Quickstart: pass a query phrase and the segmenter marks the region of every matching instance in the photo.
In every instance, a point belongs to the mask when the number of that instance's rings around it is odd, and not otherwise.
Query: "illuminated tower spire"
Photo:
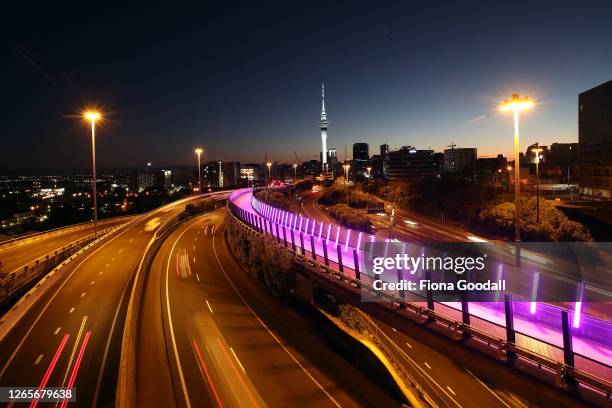
[[[328,123],[325,107],[325,94],[324,85],[322,82],[322,102],[321,115],[319,123],[321,133],[322,145],[321,159],[322,163],[322,171],[327,172],[327,129],[329,122]]]

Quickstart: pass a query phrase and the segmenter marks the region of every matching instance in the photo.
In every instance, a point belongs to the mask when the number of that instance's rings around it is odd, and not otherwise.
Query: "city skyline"
[[[150,161],[160,166],[195,165],[191,152],[196,145],[206,148],[202,160],[261,162],[265,156],[278,161],[294,162],[293,151],[297,151],[302,161],[319,158],[320,83],[325,81],[329,128],[328,145],[341,151],[356,141],[376,146],[387,142],[392,148],[408,145],[440,151],[453,142],[459,147],[477,147],[479,156],[512,155],[512,118],[497,112],[497,105],[512,93],[526,94],[538,102],[534,110],[521,118],[521,152],[531,143],[576,142],[578,94],[608,80],[612,58],[604,52],[611,33],[604,20],[611,6],[601,3],[587,3],[579,10],[557,3],[554,11],[541,4],[501,11],[479,3],[443,7],[395,5],[373,11],[360,4],[348,11],[341,6],[316,4],[300,6],[298,12],[279,5],[271,17],[258,10],[217,9],[207,4],[193,10],[193,17],[177,16],[154,7],[127,9],[120,18],[109,11],[87,18],[87,7],[75,8],[49,21],[23,22],[24,12],[15,11],[15,25],[9,28],[2,55],[8,69],[3,100],[6,141],[0,163],[1,174],[24,170],[37,172],[88,169],[88,129],[72,116],[91,104],[106,111],[106,122],[98,131],[99,166],[103,169],[133,168]],[[66,23],[63,34],[51,30],[57,23]],[[11,150],[29,151],[25,161]],[[436,25],[426,26],[418,20],[429,21],[435,16]],[[142,16],[133,26],[129,16]],[[372,11],[378,18],[368,25]],[[312,28],[307,21],[320,21]],[[110,21],[113,30],[103,30]]]

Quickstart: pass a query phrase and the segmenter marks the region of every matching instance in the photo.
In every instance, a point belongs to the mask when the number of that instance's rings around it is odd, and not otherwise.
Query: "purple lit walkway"
[[[338,268],[338,249],[339,247],[345,274],[355,277],[353,248],[361,249],[366,241],[373,242],[376,238],[372,235],[309,219],[292,213],[279,210],[260,202],[254,198],[250,189],[243,189],[230,194],[230,200],[240,208],[250,214],[256,222],[263,222],[262,217],[271,222],[259,225],[276,238],[278,230],[281,243],[284,239],[283,226],[288,244],[295,243],[296,247],[302,247],[301,238],[308,257],[312,256],[312,241],[316,259],[322,263],[325,246],[332,267]],[[529,319],[529,302],[515,302],[515,311],[514,322],[517,335],[516,341],[519,346],[554,360],[563,362],[563,345],[562,334],[559,329]],[[608,380],[612,379],[612,349],[610,344],[602,344],[583,337],[579,333],[573,332],[573,341],[576,368]],[[505,340],[505,319],[503,304],[471,302],[469,306],[471,319],[470,324],[475,328]],[[461,305],[457,303],[435,303],[436,311],[461,322]],[[612,325],[585,315],[582,320],[591,319],[598,322],[604,332],[602,338],[612,341]],[[560,308],[539,303],[538,307],[550,315],[558,314],[560,319]],[[362,273],[361,278],[366,285],[372,278]],[[358,251],[359,263],[364,255],[363,251]],[[573,314],[570,310],[570,320]]]

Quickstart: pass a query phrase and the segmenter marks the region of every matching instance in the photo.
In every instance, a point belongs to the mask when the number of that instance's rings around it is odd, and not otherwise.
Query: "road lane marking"
[[[73,313],[73,312],[75,309],[76,308],[72,307],[69,312],[69,314]]]
[[[433,368],[426,362],[424,362],[425,366],[429,369],[431,370]]]
[[[190,400],[185,381],[176,343],[169,300],[169,274],[170,262],[175,249],[178,242],[184,233],[188,231],[187,227],[176,239],[171,248],[166,267],[165,285],[166,305],[170,335],[172,341],[172,345],[179,375],[179,377],[183,394],[187,408],[191,408]],[[197,350],[197,345],[194,340],[194,345]]]
[[[332,402],[336,407],[341,408],[341,406],[333,397],[299,361],[268,327],[249,305],[231,280],[220,260],[215,247],[215,238],[213,233],[212,247],[215,257],[224,275],[238,296],[246,307],[279,345],[285,352],[302,370],[309,378]]]
[[[91,281],[90,284],[90,286],[93,286],[95,283],[95,281]]]
[[[72,351],[69,358],[68,363],[64,377],[61,383],[62,388],[66,383],[70,370],[74,361],[82,334],[88,318],[87,316],[84,316],[77,335]]]
[[[79,296],[82,298],[87,294],[84,292]]]
[[[194,250],[195,252],[196,247],[197,246],[193,245],[192,250]]]
[[[231,347],[230,346],[230,350],[234,357],[238,363],[242,371],[246,374],[246,371],[243,366],[236,354],[233,348]]]
[[[134,241],[133,240],[135,239],[131,238],[129,240],[130,243]]]
[[[255,407],[260,407],[256,400],[254,396],[241,375],[240,375],[238,370],[226,350],[226,348],[220,338],[217,338],[219,345],[222,350],[224,355],[229,363],[233,371],[243,387],[247,393],[249,398]],[[232,352],[238,363],[241,367],[242,371],[246,374],[240,362],[237,358],[235,354],[232,349]]]
[[[398,332],[397,331],[393,326],[392,329],[394,332]]]
[[[456,394],[451,387],[447,385],[446,387],[455,397],[456,395]]]
[[[101,271],[97,274],[101,276],[103,273],[103,271]]]
[[[38,388],[39,390],[45,388],[47,383],[53,372],[55,367],[70,336],[67,332],[63,338],[55,353],[53,358],[48,367]],[[34,399],[30,405],[31,408],[35,408],[37,406],[39,399]]]
[[[107,263],[105,266],[107,268],[111,265]]]
[[[411,349],[413,349],[412,345],[410,343],[406,342],[406,345]]]
[[[112,256],[111,261],[114,261],[116,259],[113,257]]]
[[[513,408],[508,404],[496,393],[486,384],[475,375],[468,369],[465,367],[463,367],[466,371],[482,385],[492,394],[504,405],[509,408]]]
[[[58,327],[53,334],[56,335],[58,334],[61,329],[61,327]]]
[[[40,354],[37,358],[34,363],[34,365],[38,365],[42,359],[44,355],[42,354]]]
[[[120,248],[118,251],[118,254],[121,254],[124,248]]]
[[[91,257],[107,246],[107,245],[136,227],[139,224],[135,224],[123,230],[97,248],[96,248],[84,258],[77,265],[64,280],[59,287],[52,295],[20,341],[13,352],[0,371],[0,378],[2,378],[5,373],[17,354],[32,331],[59,293],[76,272],[82,265],[85,262]],[[94,407],[97,400],[97,396],[99,388],[100,379],[99,377],[98,386],[94,400]],[[180,200],[171,205],[175,205],[180,202],[188,201],[188,199]],[[104,368],[104,364],[100,374],[101,375]]]
[[[439,389],[456,405],[461,408],[463,407],[436,381],[413,359],[402,349],[398,347],[398,351],[410,361],[414,367],[420,371],[424,375]],[[395,344],[393,340],[383,332],[382,333],[386,339]],[[374,324],[368,316],[362,313],[364,317]]]
[[[200,279],[198,273],[195,274],[198,282],[200,282]]]
[[[207,299],[206,302],[206,303],[211,313],[212,315],[213,313],[213,311],[209,302],[208,301]]]

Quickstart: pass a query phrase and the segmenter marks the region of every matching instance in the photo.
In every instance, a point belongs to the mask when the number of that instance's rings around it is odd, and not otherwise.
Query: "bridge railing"
[[[34,282],[55,268],[55,267],[95,239],[94,233],[66,244],[55,250],[34,260],[26,265],[16,270],[0,274],[0,306],[13,299],[29,287]],[[98,232],[98,237],[101,237],[117,228],[113,227],[102,230]]]
[[[327,245],[323,246],[325,254],[319,256],[314,240],[310,234],[310,246],[301,231],[296,238],[293,230],[287,231],[285,225],[279,225],[260,215],[246,210],[236,205],[233,200],[241,191],[237,191],[228,201],[228,209],[239,220],[257,233],[269,235],[295,255],[314,265],[337,279],[378,300],[393,303],[405,309],[415,320],[434,322],[447,329],[450,336],[458,340],[470,337],[491,350],[498,359],[504,361],[517,359],[523,361],[525,365],[517,364],[516,366],[529,372],[540,370],[556,376],[555,384],[566,389],[576,383],[603,395],[609,400],[612,393],[612,383],[608,380],[609,376],[599,377],[564,362],[566,356],[563,349],[555,345],[551,345],[563,354],[561,361],[545,356],[526,348],[522,345],[504,338],[477,324],[473,325],[422,305],[423,302],[411,302],[399,296],[374,290],[370,284],[372,278],[354,269],[355,263],[344,265],[342,256],[333,259],[327,251]],[[606,370],[611,369],[607,364],[588,359],[592,363]],[[478,318],[470,316],[470,320],[476,323]],[[504,326],[503,333],[507,332]],[[530,339],[536,341],[540,339]],[[572,352],[572,357],[576,354]]]

